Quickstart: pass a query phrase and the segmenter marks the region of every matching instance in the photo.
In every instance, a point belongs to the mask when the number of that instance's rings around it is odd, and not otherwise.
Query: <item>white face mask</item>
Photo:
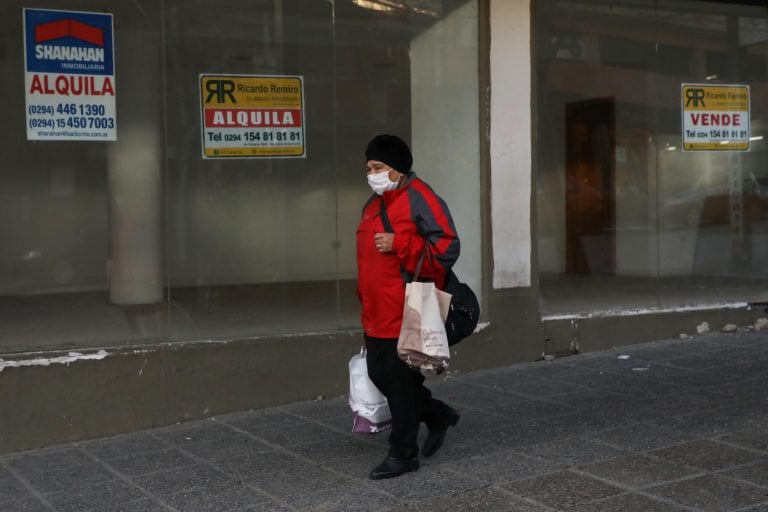
[[[381,172],[379,173],[371,174],[367,175],[368,183],[374,193],[380,196],[385,192],[395,190],[400,182],[396,181],[392,182],[389,178],[389,172]]]

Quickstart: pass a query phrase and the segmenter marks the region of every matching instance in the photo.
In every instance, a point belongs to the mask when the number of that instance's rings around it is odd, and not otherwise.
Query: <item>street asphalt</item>
[[[421,460],[421,470],[392,480],[371,481],[367,473],[386,456],[387,434],[351,434],[351,413],[344,397],[274,407],[113,437],[0,456],[0,512],[62,511],[135,512],[421,511],[426,512],[506,511],[637,512],[718,511],[768,512],[768,331],[698,334],[687,340],[667,340],[472,373],[429,378],[428,383],[437,397],[454,406],[462,415],[459,425],[449,430],[445,445],[434,457]]]

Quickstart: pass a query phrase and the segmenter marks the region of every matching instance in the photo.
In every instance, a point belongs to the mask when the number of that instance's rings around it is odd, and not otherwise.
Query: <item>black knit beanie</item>
[[[412,155],[408,146],[403,140],[396,136],[392,135],[383,134],[375,137],[369,142],[365,152],[366,161],[374,160],[379,161],[388,165],[394,169],[404,174],[410,174],[413,162]]]

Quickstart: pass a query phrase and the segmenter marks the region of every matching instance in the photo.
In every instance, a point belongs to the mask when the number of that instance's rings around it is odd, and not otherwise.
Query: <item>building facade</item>
[[[382,132],[400,134],[413,147],[415,173],[427,180],[450,205],[463,246],[456,273],[478,293],[484,313],[477,333],[456,347],[452,371],[458,372],[694,332],[700,323],[746,325],[763,315],[768,296],[768,8],[763,3],[678,0],[563,0],[554,1],[446,0],[233,0],[229,2],[124,0],[10,1],[1,6],[0,89],[9,101],[3,130],[0,215],[0,452],[111,434],[233,411],[346,393],[346,361],[361,346],[354,243],[360,209],[370,194],[363,170],[363,149],[370,138]]]

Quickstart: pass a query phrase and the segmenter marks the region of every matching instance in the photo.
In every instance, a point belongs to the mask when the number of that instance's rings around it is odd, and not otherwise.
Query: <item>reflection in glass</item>
[[[762,138],[768,118],[766,71],[768,67],[768,7],[670,0],[641,2],[619,7],[598,1],[537,3],[535,24],[539,45],[537,64],[538,110],[538,248],[543,310],[548,314],[667,308],[765,300],[768,289],[768,201],[763,186],[768,176],[768,152]],[[680,90],[683,83],[744,84],[751,88],[752,143],[749,152],[682,152]]]
[[[117,78],[118,142],[109,144],[79,142],[27,143],[24,130],[7,129],[0,141],[6,163],[0,177],[0,349],[11,351],[115,344],[138,341],[220,339],[291,333],[328,332],[360,326],[356,293],[355,230],[361,207],[370,193],[361,169],[365,143],[378,132],[397,133],[413,145],[417,173],[440,176],[430,182],[462,215],[457,220],[465,250],[463,278],[480,288],[477,2],[468,0],[381,1],[237,0],[223,7],[213,2],[111,0],[99,7],[114,15]],[[305,158],[202,159],[199,76],[203,74],[292,75],[303,76],[306,125]],[[22,70],[22,2],[13,0],[0,6],[0,26],[5,36],[0,59],[10,69]],[[23,104],[24,74],[10,73],[0,83],[0,91],[15,104]],[[63,4],[54,0],[46,8],[92,11],[94,2],[76,0]],[[24,110],[12,109],[5,114],[7,127],[23,126]]]

